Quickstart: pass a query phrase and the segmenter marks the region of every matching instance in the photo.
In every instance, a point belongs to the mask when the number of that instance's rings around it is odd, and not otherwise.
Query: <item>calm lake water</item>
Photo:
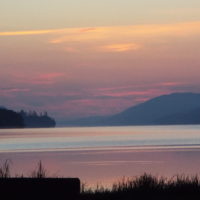
[[[109,186],[113,182],[118,180],[124,176],[135,176],[147,172],[157,175],[171,176],[179,173],[192,174],[196,174],[200,173],[200,126],[197,125],[193,126],[138,126],[116,127],[68,128],[36,129],[22,129],[0,130],[0,161],[1,163],[8,159],[12,160],[12,171],[13,175],[22,173],[28,176],[35,167],[40,159],[47,169],[50,176],[79,177],[83,181],[91,185],[98,183]]]

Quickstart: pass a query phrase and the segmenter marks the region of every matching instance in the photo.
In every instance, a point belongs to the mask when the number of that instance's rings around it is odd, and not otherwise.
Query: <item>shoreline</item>
[[[95,152],[102,151],[118,151],[122,152],[131,151],[139,152],[137,151],[143,152],[148,151],[146,152],[153,151],[151,152],[158,151],[191,151],[189,150],[194,151],[200,150],[200,144],[189,144],[185,145],[155,145],[127,146],[109,146],[89,147],[69,148],[53,148],[29,149],[16,149],[4,150],[0,150],[0,154],[7,153],[36,153],[55,152],[78,152],[89,151],[87,152],[93,151],[97,151]]]

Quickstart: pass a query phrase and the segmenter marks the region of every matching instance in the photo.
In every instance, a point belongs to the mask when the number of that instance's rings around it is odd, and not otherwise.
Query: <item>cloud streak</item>
[[[195,22],[180,23],[170,24],[161,24],[143,25],[121,26],[96,27],[76,28],[51,29],[43,30],[32,30],[22,31],[4,32],[0,32],[0,37],[21,36],[36,36],[47,35],[41,39],[45,41],[47,45],[53,45],[53,48],[60,48],[63,52],[67,52],[73,54],[87,51],[107,53],[112,52],[120,53],[121,52],[138,51],[146,48],[150,43],[153,44],[160,41],[165,41],[166,37],[180,37],[178,38],[197,35],[197,37],[200,33],[200,20]]]
[[[61,79],[62,81],[65,76],[66,78],[66,74],[64,73],[63,73],[54,72],[50,73],[34,74],[30,77],[25,76],[27,75],[16,75],[15,78],[17,83],[21,83],[29,85],[52,85],[60,81]]]
[[[168,33],[181,35],[182,34],[194,33],[194,29],[200,31],[200,21],[195,21],[193,22],[178,23],[170,24],[161,24],[143,25],[121,26],[117,26],[97,27],[75,28],[50,29],[38,30],[28,30],[12,31],[8,31],[0,32],[0,36],[12,36],[35,35],[53,34],[57,35],[60,34],[60,36],[56,39],[51,40],[50,42],[53,43],[60,43],[68,41],[70,41],[74,35],[74,40],[80,40],[89,39],[89,36],[93,36],[90,40],[97,38],[105,38],[110,36],[111,35],[118,35],[122,33],[124,34],[122,35],[132,35],[136,36],[137,35],[142,36],[140,35],[161,34],[168,34]]]
[[[28,92],[31,90],[27,88],[0,88],[0,91],[3,92],[12,92],[10,93],[15,92]]]
[[[124,44],[114,44],[102,46],[101,50],[107,52],[121,52],[132,51],[137,50],[143,47],[140,47],[142,46],[135,43],[126,43]]]
[[[199,34],[200,32],[200,21],[196,21],[198,22],[179,23],[175,24],[162,24],[148,25],[122,26],[104,27],[88,28],[84,29],[89,31],[83,31],[83,29],[65,29],[64,34],[62,34],[54,39],[49,41],[51,43],[56,44],[68,42],[73,41],[79,42],[99,40],[103,40],[110,39],[115,40],[120,38],[124,40],[131,38],[140,37],[146,37],[170,35],[175,36],[185,36],[193,34]],[[118,46],[119,44],[114,43]]]
[[[90,32],[95,30],[97,28],[64,28],[62,29],[53,29],[37,30],[29,30],[13,31],[8,31],[0,32],[0,36],[17,36],[34,35],[41,35],[62,34],[69,33],[67,34],[73,33],[71,34],[78,33],[85,33]]]
[[[122,26],[104,27],[100,27],[80,29],[65,29],[65,31],[56,35],[52,35],[53,38],[49,40],[49,43],[53,45],[60,46],[65,51],[72,53],[79,53],[82,51],[87,51],[107,53],[112,52],[120,53],[132,51],[138,51],[142,50],[149,46],[151,48],[152,44],[155,45],[155,43],[162,43],[161,45],[168,41],[167,38],[181,38],[195,36],[200,34],[200,22],[187,22],[189,23],[169,24],[141,25],[133,26]]]
[[[0,32],[0,36],[18,36],[33,35],[42,35],[60,33],[66,30],[64,29],[51,29],[49,30],[34,30],[20,31],[4,32]]]

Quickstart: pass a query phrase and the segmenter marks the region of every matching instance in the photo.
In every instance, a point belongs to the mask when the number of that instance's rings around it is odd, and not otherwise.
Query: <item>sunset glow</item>
[[[181,2],[181,7],[179,0],[162,1],[152,0],[150,5],[146,0],[140,2],[126,1],[94,2],[90,0],[74,2],[62,1],[49,1],[48,7],[44,0],[28,4],[24,1],[9,1],[0,2],[0,10],[3,19],[0,23],[0,85],[0,105],[16,110],[24,109],[29,110],[48,110],[51,115],[60,120],[83,117],[84,116],[113,114],[156,96],[176,92],[200,92],[200,61],[199,57],[200,49],[200,2],[193,0],[189,3]],[[100,14],[99,10],[104,10],[104,14]]]

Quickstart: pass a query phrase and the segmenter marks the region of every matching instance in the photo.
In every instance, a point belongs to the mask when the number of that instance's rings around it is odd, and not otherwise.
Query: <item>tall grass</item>
[[[34,178],[46,178],[47,176],[47,171],[44,167],[41,161],[39,161],[37,166],[35,170],[31,173],[31,177]]]
[[[10,167],[11,161],[10,160],[6,160],[2,165],[1,167],[0,165],[0,178],[9,178],[11,175],[10,171]]]
[[[200,180],[198,176],[192,176],[178,175],[171,178],[157,177],[146,173],[142,175],[134,178],[123,178],[118,182],[114,184],[111,189],[101,188],[97,188],[93,190],[89,189],[89,190],[85,189],[82,193],[82,199],[84,200],[88,199],[103,200],[114,200],[149,199],[162,199],[160,200],[167,199],[189,199],[187,200],[196,199],[200,199]]]
[[[34,178],[46,178],[47,176],[47,171],[44,166],[43,167],[42,161],[39,161],[37,165],[36,169],[35,169],[31,172],[31,176],[29,177]],[[0,178],[11,178],[11,169],[10,164],[11,166],[11,162],[10,160],[6,160],[1,166],[0,164]],[[20,175],[16,175],[15,177],[21,178],[19,177],[24,177],[24,174]]]
[[[158,177],[146,173],[140,176],[132,178],[123,178],[112,186],[111,188],[106,188],[98,184],[95,189],[87,188],[87,185],[82,183],[81,188],[81,192],[79,200],[127,200],[140,199],[138,200],[147,199],[157,199],[161,200],[176,199],[189,199],[187,200],[196,199],[200,199],[200,180],[199,176],[191,176],[181,175],[173,176],[172,178]],[[39,161],[35,170],[31,174],[31,178],[47,178],[47,171],[44,167],[41,161]],[[6,160],[0,167],[0,179],[11,178],[10,161]],[[20,177],[24,177],[23,175]]]

